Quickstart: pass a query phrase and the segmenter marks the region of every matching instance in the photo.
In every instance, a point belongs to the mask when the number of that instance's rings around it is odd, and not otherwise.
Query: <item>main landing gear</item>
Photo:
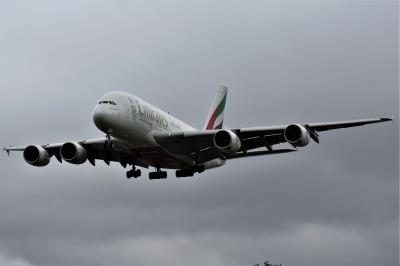
[[[184,169],[177,170],[176,172],[176,176],[177,178],[184,177],[192,177],[197,171],[197,173],[201,173],[204,172],[205,169],[204,166],[200,165],[202,166],[196,166]]]
[[[188,176],[192,177],[194,174],[194,170],[192,169],[180,169],[182,170],[177,170],[176,172],[176,176],[177,178],[184,177],[190,177]]]
[[[157,167],[157,171],[149,173],[149,179],[166,179],[167,177],[167,173],[166,171],[162,171],[158,168]],[[136,178],[141,176],[141,170],[139,169],[135,169],[134,165],[132,169],[126,173],[127,178],[129,179],[132,177]]]
[[[187,177],[192,176],[196,173],[201,173],[205,170],[203,166],[196,166],[188,168],[177,170],[176,173],[176,177]],[[149,178],[150,180],[157,179],[166,179],[167,177],[167,172],[165,171],[161,171],[161,169],[157,167],[155,172],[149,172]],[[141,176],[141,171],[140,169],[136,169],[134,165],[132,169],[126,173],[127,178],[129,179],[132,177],[136,178],[140,176]]]
[[[127,172],[126,175],[129,180],[132,177],[136,178],[141,176],[141,170],[139,169],[135,169],[135,167],[133,167],[133,169]]]
[[[158,167],[156,172],[150,172],[149,174],[149,178],[150,180],[157,179],[166,179],[167,177],[167,172],[165,171],[161,171]]]

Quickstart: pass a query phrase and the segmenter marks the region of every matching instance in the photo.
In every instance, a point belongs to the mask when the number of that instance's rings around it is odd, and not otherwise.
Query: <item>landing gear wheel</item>
[[[126,175],[127,179],[131,179],[129,178],[133,177],[133,174],[131,170],[129,171],[127,171]]]
[[[176,176],[177,178],[184,177],[192,177],[194,174],[194,170],[189,168],[190,169],[185,169],[177,170],[176,172]]]
[[[166,179],[167,177],[167,172],[165,171],[161,171],[159,170],[155,172],[150,172],[149,175],[149,179]]]
[[[133,170],[127,171],[126,176],[129,180],[132,177],[136,178],[141,176],[141,171],[140,169],[134,170],[136,169],[131,169]]]
[[[141,170],[139,169],[135,170],[133,173],[133,177],[136,178],[140,177],[141,175]]]

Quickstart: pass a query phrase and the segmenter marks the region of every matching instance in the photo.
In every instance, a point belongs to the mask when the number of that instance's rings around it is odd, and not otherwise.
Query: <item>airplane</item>
[[[393,121],[393,117],[387,117],[323,123],[296,123],[285,125],[243,128],[223,128],[224,114],[228,90],[226,86],[220,86],[215,96],[203,130],[198,130],[191,126],[134,95],[124,92],[115,91],[105,94],[98,102],[93,112],[93,122],[98,129],[105,133],[105,137],[78,141],[71,141],[63,143],[4,148],[8,155],[13,151],[22,151],[24,160],[31,165],[39,167],[48,165],[53,156],[61,163],[63,161],[78,165],[89,161],[94,167],[97,160],[102,160],[108,165],[112,162],[118,162],[125,168],[129,165],[132,169],[126,172],[127,179],[141,177],[141,170],[136,167],[146,168],[155,167],[155,172],[149,172],[149,179],[167,179],[167,172],[161,169],[176,169],[176,177],[189,177],[213,168],[223,166],[227,160],[256,156],[282,154],[297,151],[299,147],[307,146],[312,139],[316,144],[320,142],[319,133],[324,131],[358,126],[389,121]],[[276,149],[272,146],[286,142],[291,145],[291,149]]]

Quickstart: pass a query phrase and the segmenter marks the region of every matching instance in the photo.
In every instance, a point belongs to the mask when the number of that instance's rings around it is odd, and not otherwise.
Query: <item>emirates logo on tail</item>
[[[226,102],[227,94],[227,87],[225,86],[221,86],[218,90],[213,102],[206,124],[204,128],[206,130],[221,129],[223,125],[223,116]]]

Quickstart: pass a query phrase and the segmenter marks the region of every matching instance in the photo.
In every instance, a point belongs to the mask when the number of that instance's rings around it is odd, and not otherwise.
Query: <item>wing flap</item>
[[[153,132],[153,136],[157,143],[169,152],[176,154],[190,154],[210,147],[212,143],[212,139],[216,130],[208,130],[206,131],[193,131],[171,132]]]
[[[256,156],[271,155],[280,154],[294,152],[298,150],[290,149],[278,149],[280,150],[276,150],[268,151],[269,150],[261,151],[256,151],[244,153],[236,153],[231,155],[227,155],[226,158],[227,159],[232,159],[250,157]]]
[[[241,138],[242,148],[242,150],[246,151],[262,147],[267,147],[268,149],[272,149],[272,145],[280,144],[281,143],[286,142],[282,133],[278,134],[264,135],[260,135],[255,137],[247,138],[243,138],[242,136],[238,136]]]

